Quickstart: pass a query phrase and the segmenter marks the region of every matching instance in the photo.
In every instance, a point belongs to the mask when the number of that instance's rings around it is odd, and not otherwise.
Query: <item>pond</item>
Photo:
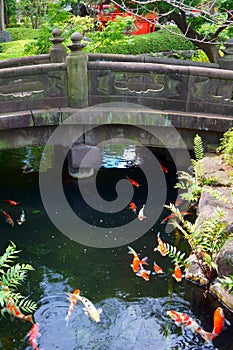
[[[18,206],[12,207],[1,200],[1,208],[9,212],[14,219],[18,218],[23,207],[26,215],[26,223],[12,227],[5,222],[3,214],[0,219],[0,255],[12,240],[20,251],[18,261],[31,264],[35,270],[28,272],[28,277],[20,289],[22,294],[37,302],[38,307],[32,317],[40,326],[39,348],[46,350],[62,349],[73,350],[79,349],[90,350],[130,350],[136,347],[149,350],[210,349],[233,350],[233,326],[229,326],[214,340],[213,344],[205,343],[201,337],[186,329],[182,331],[166,314],[167,310],[173,309],[186,313],[192,317],[207,331],[211,331],[213,326],[212,318],[214,310],[221,304],[209,294],[206,298],[202,288],[184,279],[179,283],[172,277],[173,267],[169,259],[152,250],[157,244],[156,236],[158,231],[167,242],[184,246],[182,239],[166,228],[162,221],[169,213],[161,208],[156,212],[157,218],[152,226],[136,240],[113,247],[101,248],[82,244],[62,233],[51,221],[42,203],[39,186],[38,164],[42,149],[29,147],[24,149],[0,151],[0,169],[1,189],[0,200],[13,199],[20,202]],[[133,200],[140,208],[146,201],[146,180],[140,168],[140,164],[143,160],[143,153],[138,152],[135,157],[135,149],[129,147],[126,151],[127,155],[119,149],[103,149],[102,167],[96,178],[99,193],[107,202],[116,198],[116,183],[127,176],[138,181],[141,187],[133,187]],[[127,207],[117,214],[108,214],[89,209],[82,199],[78,181],[68,176],[65,163],[62,177],[64,193],[72,210],[93,225],[111,228],[122,225],[135,219],[135,214]],[[10,318],[7,314],[5,318],[0,315],[0,349],[9,350],[31,350],[28,337],[31,324]],[[78,288],[81,294],[91,300],[96,307],[102,309],[99,323],[94,322],[84,311],[82,303],[77,303],[68,323],[65,320],[69,306],[66,293],[70,293]],[[164,269],[165,275],[150,275],[150,280],[146,281],[134,274],[131,268],[132,256],[128,254],[128,244],[142,257],[148,256],[148,269],[152,270],[154,261]],[[163,175],[167,190],[165,202],[175,201],[177,194],[173,187],[176,181],[176,170],[174,165],[163,152],[155,155],[167,170]],[[224,308],[226,317],[233,324],[233,316]],[[150,212],[149,208],[145,207],[145,216]],[[88,180],[83,187],[89,188]],[[146,218],[143,222],[137,221],[137,225],[142,225]]]

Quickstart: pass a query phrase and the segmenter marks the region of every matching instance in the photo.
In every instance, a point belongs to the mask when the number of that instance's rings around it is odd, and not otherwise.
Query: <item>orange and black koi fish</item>
[[[174,310],[169,310],[168,312],[167,310],[167,315],[172,318],[175,322],[176,325],[180,327],[186,327],[190,329],[194,332],[200,334],[202,337],[206,342],[210,342],[214,339],[214,335],[212,333],[208,332],[207,332],[194,320],[191,317],[184,313],[178,312]]]
[[[4,200],[2,201],[8,203],[12,206],[16,206],[20,203],[13,200]]]
[[[160,232],[158,232],[157,236],[158,246],[154,248],[154,251],[158,251],[162,254],[161,255],[165,256],[167,255],[167,251],[165,243],[161,240],[160,236]]]
[[[136,274],[137,276],[142,277],[145,281],[149,281],[151,271],[149,270],[144,269],[140,263],[140,267],[137,273]]]
[[[164,274],[164,272],[162,268],[154,262],[153,269],[154,267],[154,274]]]
[[[2,210],[1,210],[3,214],[5,217],[6,222],[12,226],[13,228],[14,226],[14,221],[11,217],[6,211]]]
[[[126,178],[133,186],[138,187],[141,185],[136,181],[132,179],[127,176],[126,177]]]
[[[230,322],[225,319],[223,308],[219,307],[215,310],[214,314],[213,319],[214,324],[212,333],[217,337],[223,330],[225,325],[226,324],[230,325]]]
[[[67,315],[66,314],[65,321],[69,322],[68,321],[73,311],[78,299],[77,298],[76,296],[79,294],[80,290],[78,289],[77,289],[72,292],[74,293],[67,293],[68,297],[68,299],[70,302],[70,303]]]
[[[37,338],[40,334],[39,333],[39,323],[34,323],[36,324],[33,324],[30,330],[29,335],[29,340],[30,344],[34,350],[40,350],[38,346],[37,345],[37,341],[36,343]]]
[[[135,203],[131,202],[130,201],[129,208],[136,214],[137,207],[136,207]]]
[[[164,223],[170,219],[174,217],[176,217],[175,213],[171,213],[171,214],[167,216],[167,217],[162,220],[162,223]],[[189,212],[180,212],[181,215],[189,215]]]
[[[147,218],[144,214],[145,203],[143,206],[139,211],[138,215],[138,219],[141,221],[145,219],[146,218]]]
[[[33,325],[34,323],[32,317],[32,315],[25,315],[21,313],[10,298],[8,298],[8,302],[6,308],[5,306],[4,311],[6,311],[12,315],[13,316],[23,320],[31,322]]]
[[[132,267],[133,271],[137,273],[141,265],[142,266],[143,264],[147,264],[148,257],[145,257],[141,260],[140,260],[138,255],[135,251],[134,249],[129,246],[128,247],[129,251],[128,252],[129,254],[133,254],[133,262],[130,266]]]
[[[174,273],[172,275],[176,280],[177,282],[181,282],[182,280],[183,274],[182,276],[182,271],[179,266],[177,262],[176,261],[174,269]]]

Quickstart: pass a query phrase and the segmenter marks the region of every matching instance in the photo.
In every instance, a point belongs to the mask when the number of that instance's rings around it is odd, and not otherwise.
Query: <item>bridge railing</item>
[[[102,103],[117,102],[131,102],[154,109],[181,112],[227,115],[233,117],[233,66],[232,41],[228,46],[223,57],[218,64],[203,64],[151,57],[144,55],[137,56],[123,55],[89,54],[82,51],[83,47],[82,37],[78,32],[71,35],[72,44],[68,46],[71,52],[67,55],[66,50],[62,43],[61,32],[55,29],[51,40],[53,44],[49,55],[43,55],[18,59],[0,63],[0,113],[6,113],[15,111],[69,107],[76,108],[81,108]]]

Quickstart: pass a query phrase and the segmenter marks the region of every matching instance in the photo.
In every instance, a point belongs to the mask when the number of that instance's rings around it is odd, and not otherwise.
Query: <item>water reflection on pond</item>
[[[149,283],[135,276],[130,267],[131,257],[128,253],[127,245],[115,248],[101,249],[85,246],[71,240],[58,231],[50,221],[43,207],[40,197],[36,164],[38,164],[40,157],[40,150],[27,148],[0,152],[1,182],[1,199],[12,198],[20,202],[20,207],[7,207],[14,218],[18,217],[22,206],[25,210],[27,222],[20,226],[16,224],[13,228],[6,224],[2,216],[0,222],[0,253],[4,250],[10,240],[16,243],[18,249],[22,250],[19,256],[21,262],[32,264],[35,270],[28,273],[28,278],[21,290],[23,294],[38,302],[38,308],[33,317],[40,325],[39,346],[45,350],[63,349],[72,350],[80,349],[89,350],[129,350],[137,348],[152,350],[210,349],[233,350],[233,326],[229,327],[215,340],[213,345],[207,344],[197,335],[187,330],[181,331],[166,315],[166,310],[173,309],[187,313],[208,331],[212,329],[212,315],[218,304],[217,300],[209,296],[204,298],[202,289],[184,280],[178,284],[171,276],[173,268],[169,259],[152,251],[156,243],[155,237],[158,230],[168,242],[174,243],[174,233],[166,233],[161,221],[167,214],[163,212],[160,219],[146,234],[130,245],[143,256],[149,256],[149,264],[148,268],[152,269],[154,259],[166,271],[165,275],[157,276],[151,275]],[[110,149],[104,153],[103,162],[104,166],[98,178],[104,195],[111,199],[112,187],[112,179],[123,178],[127,165],[132,166],[127,161],[139,164],[143,159],[132,147],[122,153],[118,149],[119,157],[116,159],[117,150]],[[30,328],[29,324],[16,320],[12,321],[9,316],[0,318],[0,349],[9,350],[31,349],[27,334]],[[81,289],[81,295],[85,296],[103,310],[100,323],[95,323],[84,313],[82,304],[78,302],[67,326],[65,320],[69,304],[65,294],[77,288]],[[170,171],[166,175],[168,189],[167,200],[175,200],[175,194],[173,187],[175,180],[175,168],[165,159],[161,159]],[[63,184],[67,199],[73,203],[72,197],[77,195],[77,181],[70,179],[64,171]],[[140,173],[136,166],[129,171],[136,177]],[[225,309],[227,317],[233,325],[232,315]],[[2,202],[2,207],[6,208],[6,204]],[[141,203],[146,199],[142,198]]]

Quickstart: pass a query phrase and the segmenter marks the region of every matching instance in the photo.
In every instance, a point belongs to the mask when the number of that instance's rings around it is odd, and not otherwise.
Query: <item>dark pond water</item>
[[[33,317],[40,325],[39,347],[45,350],[63,349],[72,350],[82,349],[87,350],[129,350],[137,348],[151,350],[210,349],[233,350],[233,326],[228,327],[212,344],[207,344],[197,335],[187,330],[182,331],[166,315],[166,310],[173,309],[187,313],[210,332],[212,328],[212,316],[215,308],[221,305],[211,296],[204,298],[202,288],[184,280],[178,284],[172,276],[172,266],[168,258],[152,251],[156,244],[155,236],[159,230],[165,240],[172,243],[176,240],[181,246],[184,242],[172,232],[166,234],[165,225],[161,224],[162,219],[169,214],[164,211],[151,229],[141,237],[130,244],[136,251],[149,258],[149,269],[151,269],[155,260],[167,273],[162,276],[151,275],[149,283],[134,275],[130,267],[131,257],[128,253],[127,244],[119,247],[102,249],[83,245],[71,240],[57,229],[50,220],[42,204],[38,182],[38,163],[40,156],[40,149],[25,148],[0,152],[0,199],[14,199],[20,202],[19,206],[11,207],[2,202],[2,209],[6,210],[17,219],[23,206],[27,221],[21,225],[10,226],[0,216],[0,255],[12,240],[21,251],[18,261],[32,264],[35,270],[28,273],[28,278],[20,289],[23,295],[29,297],[38,303],[38,307]],[[126,163],[124,153],[117,159],[113,150],[106,150],[103,156],[103,167],[99,172],[97,178],[100,194],[110,201],[116,195],[112,185],[127,175],[138,180],[146,187],[145,179],[137,166],[131,167],[136,158],[130,159],[131,148],[129,149]],[[30,324],[14,319],[0,317],[0,349],[9,350],[31,349],[28,339]],[[102,310],[100,323],[93,322],[83,311],[81,303],[77,304],[67,325],[65,319],[69,305],[65,293],[71,292],[76,288]],[[63,178],[63,186],[65,194],[74,211],[88,217],[93,223],[101,221],[101,215],[92,213],[89,215],[80,195],[77,181],[70,179],[64,169]],[[177,193],[173,190],[176,170],[166,158],[160,159],[169,171],[165,174],[168,190],[166,202],[175,200]],[[126,209],[116,220],[131,221],[135,214]],[[141,205],[145,202],[144,193],[135,187],[135,201]],[[228,319],[233,323],[232,315],[224,309]],[[138,164],[141,160],[139,155]]]

